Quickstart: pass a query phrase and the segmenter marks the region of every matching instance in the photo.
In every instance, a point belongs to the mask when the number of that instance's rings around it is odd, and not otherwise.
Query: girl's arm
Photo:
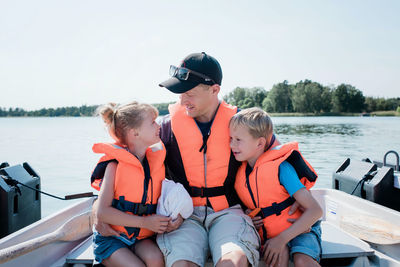
[[[116,171],[117,167],[117,163],[111,162],[107,165],[101,188],[99,195],[97,211],[97,216],[100,221],[110,224],[117,225],[121,225],[125,226],[132,227],[146,228],[158,233],[163,233],[166,229],[168,225],[170,218],[163,216],[157,215],[145,216],[141,216],[131,215],[112,207],[112,201],[114,197],[114,187]]]

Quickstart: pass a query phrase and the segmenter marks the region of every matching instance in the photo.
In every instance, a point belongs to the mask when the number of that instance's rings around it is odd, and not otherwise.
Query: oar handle
[[[60,227],[53,232],[44,235],[21,243],[4,249],[0,249],[0,264],[6,262],[35,250],[48,244],[55,241],[74,241],[82,238],[87,236],[91,234],[91,229],[92,225],[91,220],[91,210],[86,212],[72,218],[66,222]]]
[[[17,257],[28,253],[32,251],[48,244],[60,238],[60,232],[56,231],[31,240],[26,241],[10,247],[0,250],[0,264],[4,263],[13,259]]]

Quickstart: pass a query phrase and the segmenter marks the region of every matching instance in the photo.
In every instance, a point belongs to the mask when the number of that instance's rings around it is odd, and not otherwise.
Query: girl
[[[98,219],[103,222],[108,223],[120,235],[104,236],[94,230],[93,240],[95,260],[107,266],[164,266],[163,256],[152,237],[155,233],[162,233],[166,231],[171,218],[155,214],[157,201],[161,191],[161,185],[165,175],[165,171],[163,163],[165,156],[165,149],[159,138],[160,126],[154,121],[158,115],[157,110],[150,105],[134,102],[121,106],[110,104],[100,107],[99,112],[107,126],[111,136],[116,140],[115,144],[98,143],[93,146],[93,152],[105,154],[100,160],[93,173],[92,180],[101,188],[97,206],[95,211]]]

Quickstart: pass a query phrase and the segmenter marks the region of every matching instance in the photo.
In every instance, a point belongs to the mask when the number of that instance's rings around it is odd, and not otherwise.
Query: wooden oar
[[[400,243],[400,225],[396,225],[379,218],[368,215],[346,215],[341,217],[340,223],[340,227],[346,231],[356,236],[361,239],[372,243],[384,245],[395,244]]]
[[[73,241],[78,240],[87,236],[92,233],[92,228],[91,211],[78,215],[72,218],[57,229],[53,232],[44,235],[21,243],[10,247],[6,248],[0,250],[0,264],[1,264],[16,258],[48,244],[55,241]]]

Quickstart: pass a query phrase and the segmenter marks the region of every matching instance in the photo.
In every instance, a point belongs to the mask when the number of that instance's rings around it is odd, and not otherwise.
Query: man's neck
[[[210,104],[210,108],[206,111],[205,112],[205,113],[198,116],[193,119],[197,120],[198,122],[205,123],[210,122],[214,117],[216,113],[219,106],[219,100],[217,99]]]

